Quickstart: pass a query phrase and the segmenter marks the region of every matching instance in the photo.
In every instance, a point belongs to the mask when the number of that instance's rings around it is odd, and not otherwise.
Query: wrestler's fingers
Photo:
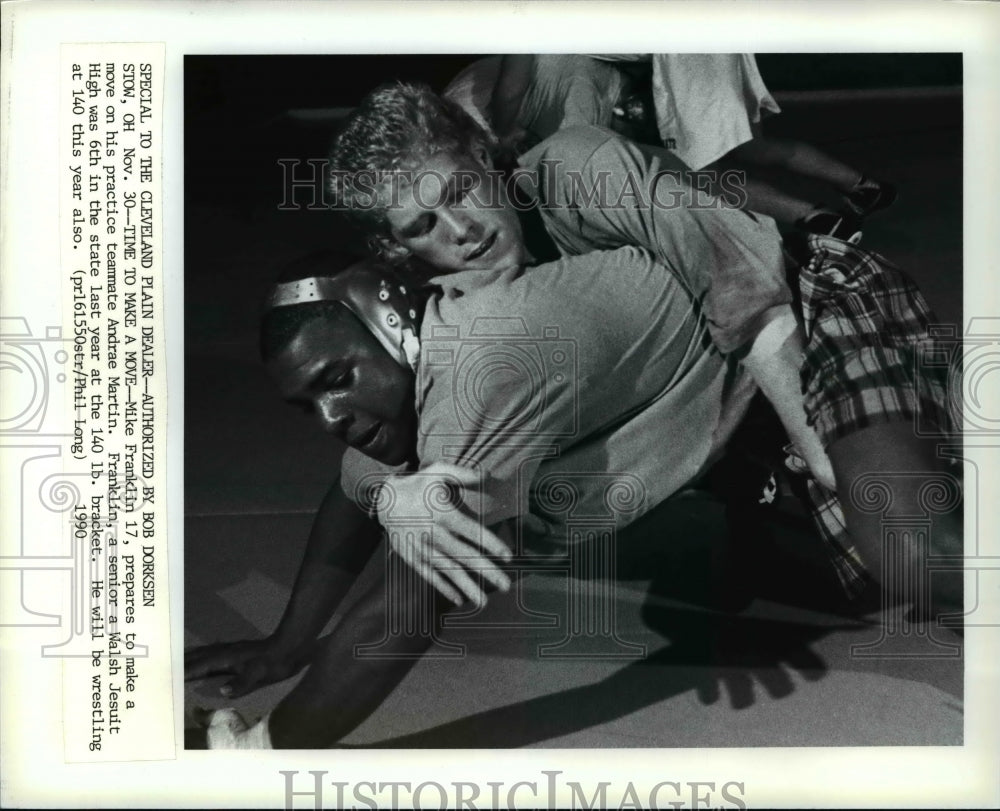
[[[716,703],[720,697],[719,681],[721,677],[715,668],[706,668],[702,674],[696,686],[696,691],[699,702],[704,705],[711,705]]]
[[[481,483],[481,474],[477,469],[458,465],[450,462],[442,461],[437,461],[428,466],[421,471],[425,475],[430,474],[439,476],[443,480],[453,479],[461,488],[478,488]]]
[[[467,600],[476,605],[483,605],[486,600],[485,590],[466,571],[466,565],[455,560],[439,546],[431,552],[429,543],[417,548],[417,553],[420,559],[417,571],[436,587],[443,580],[447,581],[465,597],[460,596],[456,603],[460,605]],[[446,542],[450,545],[467,551],[471,548],[454,538],[448,537]]]
[[[429,538],[426,533],[419,533],[420,543],[409,533],[401,533],[393,539],[393,547],[407,565],[445,597],[456,605],[460,605],[464,602],[461,595],[431,564],[424,544],[429,545]]]
[[[417,560],[423,558],[426,553],[425,547],[429,545],[430,541],[428,533],[418,531],[414,533],[395,526],[389,534],[389,543],[391,548],[406,562],[415,569]]]
[[[814,461],[811,467],[813,473],[817,480],[827,489],[836,492],[837,488],[835,475],[831,464],[827,456],[823,455],[822,457]]]
[[[440,572],[436,571],[427,558],[418,554],[412,545],[408,545],[407,556],[403,556],[404,561],[422,578],[446,598],[456,605],[462,605],[464,601],[462,596],[444,577]]]
[[[492,561],[470,543],[446,531],[442,530],[437,536],[439,554],[447,555],[452,561],[451,567],[460,567],[464,570],[479,572],[491,583],[500,590],[506,592],[510,586],[510,577]]]
[[[441,573],[431,569],[427,569],[426,573],[420,573],[438,592],[457,606],[462,605],[464,601],[462,596],[459,591],[454,588]]]
[[[443,514],[439,520],[442,526],[454,534],[464,538],[484,551],[506,561],[510,560],[512,556],[510,548],[494,533],[474,518],[459,511],[452,512]]]
[[[260,681],[260,674],[256,672],[251,673],[243,672],[238,675],[219,688],[220,695],[227,698],[238,698],[256,690],[261,686]]]
[[[810,447],[803,450],[797,448],[799,455],[803,457],[813,476],[822,486],[831,491],[836,492],[836,478],[829,457],[821,448],[814,448]]]
[[[460,591],[464,594],[468,601],[478,606],[485,604],[487,597],[486,592],[479,583],[470,576],[463,565],[449,558],[445,565],[435,567],[435,573],[447,578]]]
[[[239,697],[255,690],[259,685],[261,668],[248,663],[230,679],[219,688],[220,695],[227,698]]]
[[[464,602],[462,596],[476,604],[485,604],[486,592],[467,572],[481,572],[486,579],[501,591],[509,590],[510,582],[509,576],[471,544],[440,527],[433,537],[427,532],[401,532],[394,539],[394,548],[406,562],[445,596],[457,604]]]
[[[408,532],[404,530],[393,533],[390,543],[393,549],[413,568],[419,568],[417,561],[437,572],[445,562],[442,557],[449,558],[449,568],[456,571],[458,567],[479,572],[496,588],[505,592],[510,588],[510,577],[472,544],[453,534],[447,528],[439,527],[433,536],[425,531]],[[482,594],[480,587],[466,588],[467,578],[461,578],[460,590],[468,596]],[[473,519],[468,519],[474,526],[479,527]],[[446,575],[454,584],[456,578]]]

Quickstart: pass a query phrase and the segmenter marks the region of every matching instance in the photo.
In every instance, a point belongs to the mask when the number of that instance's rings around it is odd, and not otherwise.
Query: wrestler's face
[[[486,155],[480,159],[437,153],[412,171],[412,183],[401,182],[393,190],[387,214],[391,238],[385,243],[389,251],[418,257],[442,272],[455,272],[467,270],[496,270],[523,265],[526,256],[520,224],[516,211],[508,202],[503,186],[486,172]]]
[[[288,346],[266,365],[286,401],[317,417],[324,430],[335,435],[348,445],[377,460],[394,466],[404,462],[415,454],[417,422],[414,397],[414,375],[395,361],[361,322],[344,307],[338,315],[316,318],[306,323]]]

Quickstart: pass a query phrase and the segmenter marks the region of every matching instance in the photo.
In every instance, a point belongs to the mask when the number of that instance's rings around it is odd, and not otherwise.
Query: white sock
[[[251,728],[236,709],[227,708],[214,711],[209,719],[207,739],[209,749],[272,749],[268,726],[269,713],[264,716]]]

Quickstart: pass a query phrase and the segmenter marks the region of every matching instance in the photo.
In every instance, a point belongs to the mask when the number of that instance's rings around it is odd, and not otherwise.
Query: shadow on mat
[[[823,627],[732,616],[721,616],[670,608],[650,607],[645,615],[652,628],[671,640],[670,644],[640,661],[629,664],[602,681],[478,713],[422,731],[351,748],[509,748],[527,746],[605,724],[693,689],[704,704],[715,703],[725,691],[734,710],[752,706],[756,684],[774,699],[793,693],[792,669],[809,681],[819,681],[828,671],[827,665],[810,646],[828,633],[856,626]]]
[[[815,642],[837,631],[855,630],[868,624],[850,619],[851,610],[840,624],[819,625],[748,617],[737,613],[760,596],[788,605],[829,611],[840,602],[836,584],[831,582],[820,558],[782,558],[783,546],[816,550],[817,542],[807,523],[781,514],[732,534],[733,516],[721,502],[705,491],[697,491],[669,500],[620,535],[618,576],[622,579],[646,579],[654,572],[641,615],[646,626],[670,644],[624,667],[602,681],[496,708],[417,732],[351,748],[513,748],[535,744],[605,724],[694,689],[701,704],[713,704],[725,696],[733,710],[752,707],[761,690],[773,699],[785,698],[795,691],[792,670],[808,681],[819,681],[830,669],[813,648]],[[687,608],[666,603],[677,599],[692,605]]]

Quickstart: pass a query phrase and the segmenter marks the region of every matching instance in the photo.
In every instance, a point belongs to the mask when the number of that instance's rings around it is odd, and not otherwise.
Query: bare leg
[[[808,218],[822,211],[828,212],[836,218],[838,215],[830,209],[819,207],[813,202],[805,201],[786,192],[765,181],[751,177],[732,160],[727,156],[717,162],[705,167],[705,171],[714,172],[718,178],[726,178],[724,182],[715,184],[712,191],[730,204],[769,216],[781,223],[801,227]],[[734,193],[733,188],[737,183],[742,193],[738,195]],[[807,227],[806,230],[816,230]]]
[[[857,170],[835,159],[817,148],[806,143],[792,140],[758,137],[742,144],[731,151],[728,156],[738,161],[760,166],[773,166],[785,168],[802,175],[825,181],[844,193],[851,191],[862,178],[862,174]]]
[[[942,462],[936,455],[934,442],[914,437],[912,424],[900,422],[872,426],[833,442],[828,449],[848,530],[870,572],[889,592],[899,596],[914,596],[905,592],[905,583],[924,582],[928,555],[960,556],[963,552],[962,511],[960,497],[948,512],[933,516],[932,533],[928,549],[915,542],[887,546],[883,536],[887,517],[922,516],[932,512],[926,503],[924,488],[930,483],[951,479]],[[962,579],[960,571],[935,573],[930,579],[929,601],[932,613],[960,610],[962,605]],[[865,509],[851,488],[864,475],[888,499],[884,509]],[[887,555],[893,556],[891,560],[882,560]]]
[[[795,197],[765,182],[747,177],[744,186],[747,196],[746,208],[769,216],[780,222],[787,224],[794,224],[814,211],[815,205]]]

